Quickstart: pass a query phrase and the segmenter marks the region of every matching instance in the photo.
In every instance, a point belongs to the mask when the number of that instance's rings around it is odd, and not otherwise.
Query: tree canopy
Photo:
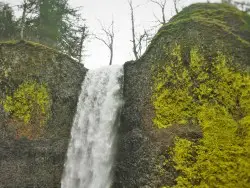
[[[87,36],[87,28],[84,21],[79,13],[79,9],[73,8],[69,5],[68,0],[23,0],[22,4],[18,5],[19,9],[22,13],[21,17],[15,17],[13,8],[10,5],[3,3],[0,4],[0,40],[19,39],[30,40],[45,44],[71,56],[81,61],[82,52],[83,48],[83,43]]]

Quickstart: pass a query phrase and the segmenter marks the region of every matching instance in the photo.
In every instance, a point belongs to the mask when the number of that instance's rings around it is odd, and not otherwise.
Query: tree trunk
[[[110,61],[109,65],[112,65],[113,57],[113,38],[111,38],[110,52]]]
[[[28,1],[24,0],[23,5],[23,10],[21,22],[21,33],[20,31],[21,40],[24,40],[24,31],[26,19],[27,4],[27,2]]]
[[[131,14],[132,30],[132,36],[133,50],[134,55],[136,60],[138,60],[138,53],[136,47],[135,31],[134,17],[134,13],[132,3],[132,1],[130,1],[129,4],[130,4]]]
[[[174,0],[174,7],[177,15],[179,12],[177,6],[177,1],[179,0]]]
[[[79,60],[78,58],[80,64],[82,60],[82,53],[83,47],[83,43],[86,37],[86,26],[83,26],[81,29],[81,33],[82,31],[81,36],[79,51]]]

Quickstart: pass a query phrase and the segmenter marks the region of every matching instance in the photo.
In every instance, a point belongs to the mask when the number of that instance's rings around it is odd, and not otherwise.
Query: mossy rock
[[[240,11],[234,7],[226,4],[195,4],[183,9],[184,10],[174,17],[166,24],[161,28],[152,41],[142,59],[147,58],[154,58],[157,56],[161,58],[166,57],[166,49],[169,54],[176,43],[180,44],[184,55],[185,55],[185,51],[189,52],[192,46],[200,46],[200,50],[208,57],[212,57],[216,54],[218,50],[233,57],[242,58],[238,60],[245,63],[249,63],[248,59],[250,50],[250,16],[246,13]]]
[[[197,123],[197,118],[191,119],[197,115],[197,111],[190,110],[197,104],[202,106],[200,100],[208,96],[205,92],[210,92],[210,84],[213,91],[218,87],[222,87],[222,82],[217,81],[225,77],[232,78],[231,82],[250,73],[250,16],[246,13],[240,11],[234,7],[224,4],[210,4],[198,3],[185,8],[162,27],[153,39],[145,54],[137,61],[125,63],[124,90],[124,97],[125,103],[121,118],[122,123],[118,131],[120,137],[116,164],[114,187],[122,187],[126,184],[126,188],[139,187],[148,187],[175,186],[182,173],[176,166],[176,161],[173,154],[175,142],[178,145],[176,138],[186,139],[179,142],[187,147],[191,145],[190,142],[197,144],[204,139],[204,127]],[[229,86],[228,91],[224,90],[218,99],[214,97],[214,101],[226,103],[230,113],[234,112],[232,117],[239,120],[242,114],[237,109],[229,99],[232,96],[226,92],[233,92],[233,96],[240,94],[235,91],[231,91]],[[202,73],[207,73],[195,75],[190,69],[184,67],[190,67],[195,58],[193,57],[201,58]],[[222,72],[229,69],[232,73],[218,76],[218,80],[210,79],[212,76],[211,70],[220,65],[223,61],[225,67],[221,66]],[[203,84],[197,82],[197,79],[205,79],[208,74],[211,82]],[[244,78],[240,85],[247,85],[247,79]],[[177,93],[179,93],[177,98],[172,97]],[[185,85],[187,82],[192,85]]]
[[[11,114],[13,122],[12,121],[12,126],[16,131],[16,138],[25,137],[31,139],[37,139],[43,136],[46,125],[50,117],[51,113],[51,106],[52,102],[46,84],[39,84],[35,82],[23,82],[12,95],[6,97],[6,99],[2,102],[5,111]],[[8,125],[11,126],[11,124]]]
[[[55,187],[60,187],[60,181],[63,170],[63,167],[70,137],[70,132],[77,105],[78,97],[81,90],[81,85],[87,70],[84,66],[68,56],[48,47],[29,41],[9,41],[0,43],[0,143],[0,161],[1,165],[0,172],[0,187],[44,187],[48,188]]]
[[[248,187],[250,176],[249,172],[250,156],[249,144],[250,136],[250,123],[249,119],[250,115],[250,66],[236,62],[230,57],[224,55],[219,52],[213,60],[206,60],[199,52],[198,48],[193,47],[190,52],[190,62],[184,62],[181,58],[180,46],[177,45],[173,50],[168,62],[163,69],[157,69],[155,74],[152,100],[155,111],[154,123],[159,129],[163,128],[167,129],[172,126],[187,126],[191,124],[202,130],[202,136],[198,138],[184,136],[181,138],[176,137],[175,144],[165,156],[171,156],[165,161],[173,166],[180,175],[176,178],[177,184],[172,187],[215,187],[219,186],[224,187]],[[162,169],[166,168],[163,162]]]
[[[9,42],[0,43],[0,95],[1,101],[5,101],[8,96],[12,96],[21,85],[27,83],[36,83],[39,85],[46,85],[46,89],[51,102],[50,110],[52,111],[46,125],[45,137],[68,137],[68,133],[75,110],[75,106],[77,101],[77,97],[80,91],[81,83],[87,70],[80,64],[66,55],[60,53],[50,48],[36,43],[23,41],[11,41]]]

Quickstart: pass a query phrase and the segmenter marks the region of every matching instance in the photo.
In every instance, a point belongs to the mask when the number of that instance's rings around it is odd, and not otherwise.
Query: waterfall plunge
[[[65,164],[63,177],[61,183],[61,188],[109,188],[112,183],[112,177],[111,173],[114,150],[115,130],[118,123],[117,119],[119,115],[120,108],[122,103],[121,96],[121,84],[120,82],[123,75],[123,71],[122,67],[114,66],[107,67],[96,70],[90,70],[87,74],[83,83],[81,92],[78,103],[77,111],[71,132],[71,139],[67,154],[67,160]]]

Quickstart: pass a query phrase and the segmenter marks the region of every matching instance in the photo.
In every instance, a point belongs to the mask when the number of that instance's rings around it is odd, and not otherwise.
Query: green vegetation
[[[197,3],[185,8],[178,14],[171,19],[167,24],[163,25],[151,42],[150,46],[147,48],[146,53],[141,57],[146,59],[148,54],[156,54],[152,57],[163,57],[166,50],[158,47],[163,45],[168,46],[178,41],[182,48],[198,45],[203,47],[199,50],[206,56],[212,56],[218,49],[224,53],[226,52],[232,56],[237,56],[234,54],[240,53],[241,62],[245,62],[249,53],[250,47],[250,15],[241,11],[234,7],[226,4],[210,3],[209,4],[203,3]],[[153,63],[156,59],[152,59]]]
[[[154,79],[155,83],[156,83],[154,89],[153,102],[155,109],[156,116],[153,121],[155,125],[156,125],[160,128],[165,128],[169,126],[173,123],[185,124],[188,119],[192,114],[192,110],[184,110],[187,109],[192,109],[192,99],[189,95],[189,90],[188,92],[189,87],[187,87],[191,79],[186,68],[182,66],[180,52],[180,48],[178,45],[173,51],[172,55],[176,57],[175,61],[169,62],[164,71],[159,72]],[[166,88],[165,86],[169,86]]]
[[[42,44],[31,41],[26,41],[22,40],[24,41],[14,40],[9,40],[7,41],[0,42],[0,46],[7,45],[7,46],[10,45],[15,45],[23,43],[23,44],[32,46],[33,47],[39,47],[44,50],[48,49],[49,50],[57,53],[61,53],[56,50]]]
[[[174,146],[169,154],[172,157],[167,161],[173,164],[179,175],[176,180],[177,184],[173,187],[249,187],[250,179],[250,99],[250,81],[249,68],[235,61],[232,57],[227,57],[218,51],[213,59],[208,60],[202,56],[198,48],[190,49],[189,62],[182,60],[181,47],[177,44],[170,54],[169,62],[163,67],[159,67],[155,68],[154,86],[152,100],[155,110],[154,124],[160,128],[167,128],[178,124],[183,126],[191,124],[201,127],[203,134],[202,139],[192,139],[176,137]]]
[[[212,26],[215,25],[227,33],[235,35],[237,37],[242,38],[242,40],[248,40],[249,43],[249,37],[245,36],[241,36],[242,32],[246,32],[249,33],[250,25],[250,21],[249,23],[250,16],[245,12],[243,12],[239,10],[233,6],[226,4],[218,4],[214,3],[208,4],[198,3],[185,8],[183,10],[180,14],[178,14],[172,18],[168,24],[161,29],[164,29],[172,25],[175,25],[181,22],[190,22],[196,21],[194,22],[199,22],[204,25],[205,24]]]
[[[0,2],[0,21],[1,25],[0,30],[0,40],[2,40],[11,39],[17,35],[18,31],[18,24],[19,23],[15,22],[14,10],[13,12],[12,7],[7,4],[2,4],[4,3]]]
[[[3,46],[3,47],[10,46],[15,46],[17,47],[19,45],[26,45],[24,46],[30,49],[32,48],[33,50],[35,49],[39,51],[42,51],[47,52],[48,56],[47,56],[48,58],[51,54],[55,54],[59,56],[60,57],[66,57],[72,59],[72,57],[67,54],[61,52],[55,49],[49,47],[45,45],[31,41],[27,41],[25,40],[21,41],[17,40],[12,40],[8,41],[0,42],[0,47]],[[40,62],[38,63],[42,63],[44,62]]]
[[[13,124],[16,130],[17,136],[18,137],[24,136],[30,138],[36,138],[42,135],[45,124],[49,117],[50,113],[50,107],[51,103],[49,95],[47,89],[46,85],[42,84],[41,85],[35,82],[25,82],[19,86],[15,92],[11,96],[7,96],[3,104],[5,111],[10,113],[13,118]]]
[[[14,11],[13,6],[11,6],[7,3],[0,3],[0,21],[1,25],[0,32],[0,41],[17,40],[32,40],[46,45],[57,50],[75,58],[76,58],[80,61],[82,57],[83,43],[87,36],[87,28],[84,22],[79,13],[79,10],[71,7],[68,2],[68,0],[41,0],[37,1],[31,0],[27,0],[22,2],[19,6],[22,12],[21,17],[15,17],[16,12]]]

